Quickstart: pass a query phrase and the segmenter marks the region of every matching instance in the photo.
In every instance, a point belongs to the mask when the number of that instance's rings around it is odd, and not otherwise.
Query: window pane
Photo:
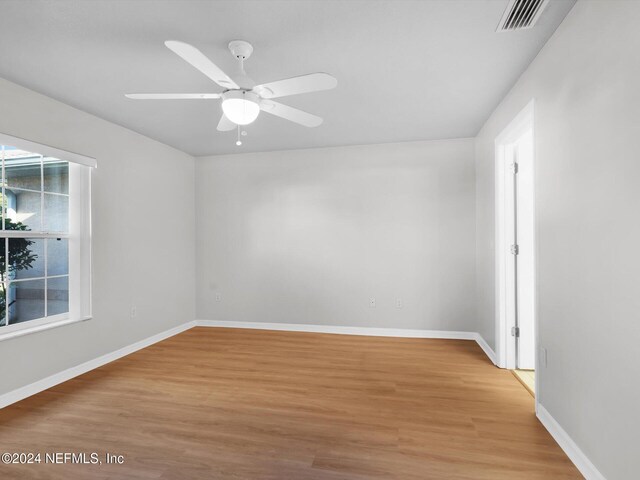
[[[5,186],[34,190],[39,192],[41,189],[41,156],[35,153],[31,153],[16,149],[5,150]]]
[[[22,238],[9,238],[9,263],[8,267],[9,275],[9,279],[22,279],[38,277],[45,277],[45,271],[44,239]]]
[[[5,230],[22,230],[41,231],[41,194],[37,192],[22,191],[17,189],[5,189],[8,204],[7,213],[8,219],[5,220]]]
[[[52,278],[47,280],[47,316],[50,316],[69,312],[69,286],[68,277],[59,277],[57,278]]]
[[[15,215],[15,197],[12,193],[8,191],[3,196],[0,189],[0,200],[3,212],[4,212],[4,217],[8,219],[8,210],[11,209],[14,211],[12,214]]]
[[[11,282],[8,293],[7,301],[10,325],[44,317],[45,311],[45,280],[26,280],[28,281]]]
[[[6,319],[6,302],[7,296],[6,285],[3,281],[0,284],[0,326],[4,326],[7,324]],[[4,257],[1,262],[4,264]],[[4,252],[4,246],[3,248],[3,254]]]
[[[69,197],[62,195],[49,194],[45,193],[44,196],[44,231],[53,232],[68,232],[69,216]]]
[[[6,302],[7,298],[6,269],[6,238],[0,238],[0,326],[6,325]]]
[[[49,276],[60,275],[65,275],[69,273],[68,260],[68,239],[47,239],[47,271]]]
[[[43,183],[45,192],[60,193],[68,194],[69,191],[68,186],[68,162],[49,157],[45,157],[43,165]]]

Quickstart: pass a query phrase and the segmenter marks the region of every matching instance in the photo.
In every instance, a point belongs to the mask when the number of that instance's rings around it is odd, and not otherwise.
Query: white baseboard
[[[476,340],[478,334],[475,332],[466,332],[431,330],[400,329],[390,328],[360,327],[327,325],[298,324],[284,323],[250,322],[223,321],[213,320],[196,320],[196,326],[253,329],[288,331],[337,334],[350,335],[414,338],[454,339],[471,340]]]
[[[586,480],[606,480],[605,478],[576,444],[567,433],[541,404],[537,405],[537,417],[543,425],[549,432],[569,458],[575,465]]]
[[[494,365],[496,365],[496,354],[479,333],[475,332],[404,329],[323,325],[281,323],[224,321],[216,320],[196,320],[197,326],[212,327],[256,329],[286,331],[355,335],[370,336],[380,336],[410,338],[455,339],[466,340],[475,340]]]
[[[495,353],[484,339],[479,333],[476,333],[474,338],[478,344],[494,365],[497,365],[497,357]]]
[[[139,350],[189,329],[196,325],[196,321],[191,321],[152,336],[112,352],[70,368],[25,386],[4,394],[0,396],[0,409],[9,405],[59,384]]]

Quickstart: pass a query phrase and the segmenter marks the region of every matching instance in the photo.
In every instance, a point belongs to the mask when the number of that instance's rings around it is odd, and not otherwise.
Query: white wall
[[[476,140],[477,256],[477,302],[481,334],[493,345],[495,318],[494,291],[494,139],[531,98],[535,100],[536,196],[538,235],[538,312],[540,345],[548,349],[548,367],[539,370],[539,400],[608,480],[637,478],[640,467],[640,413],[640,383],[640,258],[636,250],[640,242],[640,87],[640,1],[579,1],[551,39],[484,126]]]
[[[93,231],[94,291],[92,320],[0,342],[0,394],[4,393],[194,319],[194,198],[193,194],[194,162],[192,157],[169,147],[11,83],[0,79],[0,132],[95,157],[99,163],[93,178]],[[137,307],[137,318],[130,319],[130,308],[134,303]]]
[[[473,139],[374,145],[207,157],[196,159],[197,250],[197,317],[201,319],[262,322],[276,322],[417,329],[475,331],[474,312],[474,140]],[[369,297],[376,297],[376,308],[369,308]],[[402,298],[404,306],[396,309],[396,298]]]

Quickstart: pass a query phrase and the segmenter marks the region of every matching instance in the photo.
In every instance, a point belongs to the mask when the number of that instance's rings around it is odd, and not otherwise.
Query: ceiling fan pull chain
[[[241,146],[242,145],[242,141],[240,139],[240,125],[238,125],[237,128],[237,139],[236,144],[237,146]]]

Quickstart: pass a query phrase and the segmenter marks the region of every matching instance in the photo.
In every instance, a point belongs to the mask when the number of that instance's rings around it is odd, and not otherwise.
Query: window
[[[65,159],[66,154],[73,160],[81,156],[14,138],[20,145],[0,144],[1,184],[0,205],[0,338],[40,330],[90,317],[90,169],[87,165]],[[25,149],[24,145],[38,148],[43,153],[36,153],[33,148]],[[50,156],[48,150],[62,155]],[[2,141],[8,136],[0,135]]]

